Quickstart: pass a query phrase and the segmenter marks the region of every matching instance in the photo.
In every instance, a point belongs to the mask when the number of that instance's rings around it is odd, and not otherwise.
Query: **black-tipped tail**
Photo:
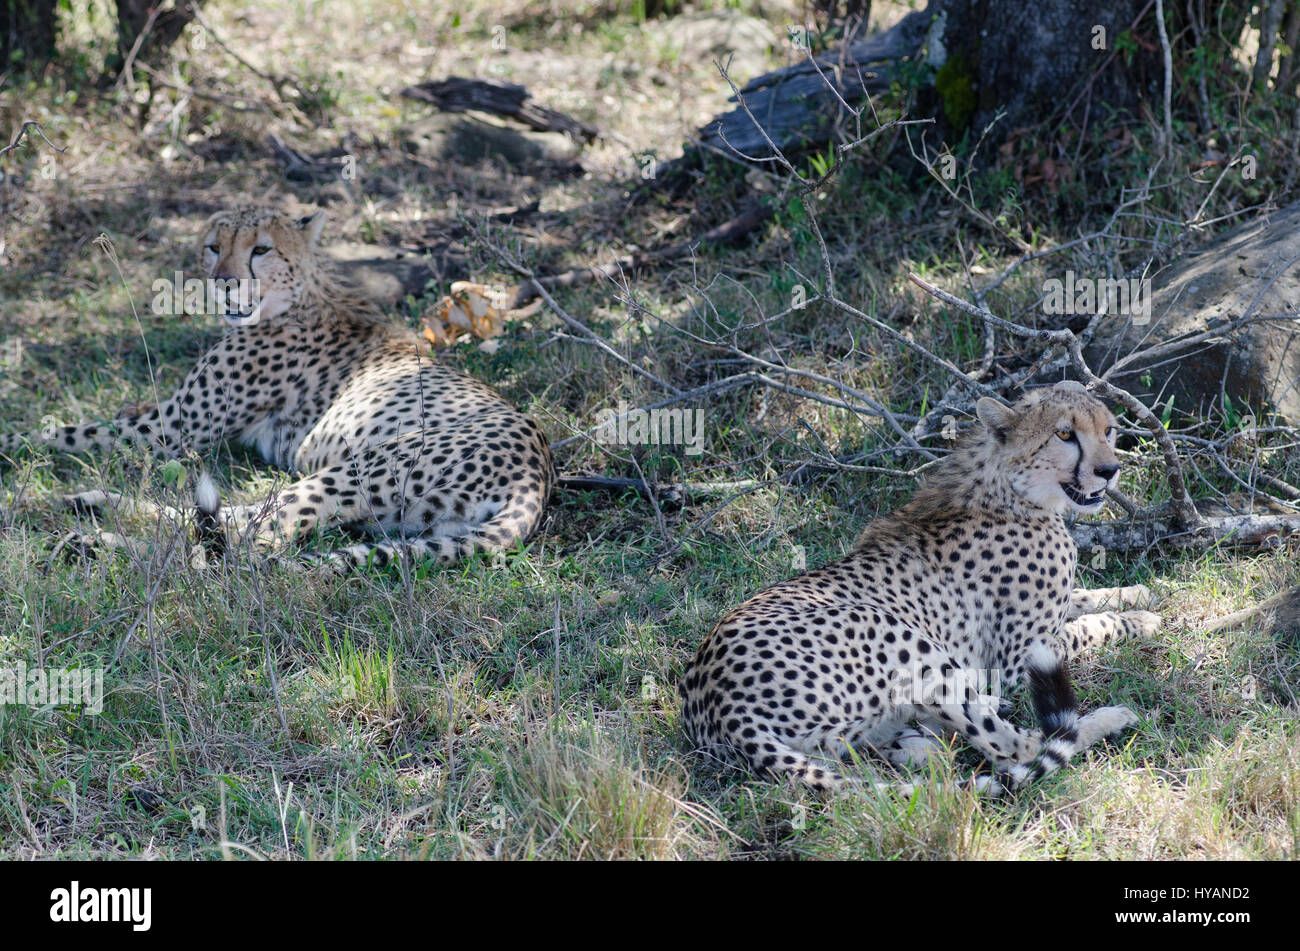
[[[209,556],[222,557],[226,550],[226,537],[218,517],[221,504],[220,494],[210,476],[205,472],[200,475],[194,493],[198,542]]]
[[[1040,645],[1031,650],[1028,659],[1028,681],[1039,722],[1047,738],[1060,738],[1073,743],[1077,742],[1078,712],[1078,702],[1065,665],[1050,648]]]
[[[1034,704],[1044,736],[1039,752],[1031,762],[999,770],[980,785],[982,791],[994,793],[1016,789],[1036,781],[1066,765],[1078,748],[1078,704],[1065,663],[1048,646],[1039,644],[1031,648],[1027,658],[1027,676]]]

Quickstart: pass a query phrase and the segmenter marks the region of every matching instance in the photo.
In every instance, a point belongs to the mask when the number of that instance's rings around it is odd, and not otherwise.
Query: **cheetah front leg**
[[[253,405],[232,390],[230,379],[222,377],[215,368],[224,365],[229,359],[227,348],[220,344],[202,357],[171,398],[162,404],[137,413],[106,421],[64,426],[49,425],[33,432],[0,435],[0,458],[14,456],[30,446],[46,446],[73,454],[125,445],[140,447],[164,456],[177,457],[189,451],[202,452],[238,435],[266,412],[266,408]]]
[[[977,688],[982,682],[979,672],[959,668],[943,650],[930,652],[926,664],[920,668],[919,692],[911,698],[916,720],[932,735],[954,732],[965,738],[996,766],[1030,762],[1039,754],[1042,743],[1042,733],[1037,730],[1021,728],[1003,717],[998,697],[981,695]]]
[[[983,756],[996,766],[1001,768],[1033,761],[1040,751],[1042,744],[1042,733],[1037,730],[1025,729],[1003,718],[993,706],[985,706],[982,702],[924,704],[920,709],[926,716],[936,718],[948,729],[955,731],[978,749]]]
[[[1146,610],[1088,614],[1068,620],[1063,624],[1057,640],[1066,661],[1072,660],[1085,651],[1111,643],[1142,636],[1149,637],[1158,631],[1162,622],[1161,616]]]
[[[945,750],[945,740],[935,732],[925,727],[906,727],[888,741],[872,747],[873,751],[897,768],[926,769],[932,761],[942,760]]]
[[[1071,618],[1108,611],[1118,612],[1137,610],[1148,611],[1155,607],[1157,599],[1146,585],[1139,585],[1093,589],[1076,588],[1071,592],[1069,606],[1066,617]]]

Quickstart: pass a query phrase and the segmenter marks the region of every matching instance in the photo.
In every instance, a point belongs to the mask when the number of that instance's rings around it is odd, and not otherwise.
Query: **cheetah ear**
[[[220,219],[227,213],[223,211],[215,213],[209,217],[203,225],[197,236],[200,247],[205,243]]]
[[[1089,393],[1087,388],[1082,382],[1071,380],[1065,380],[1055,384],[1055,389],[1059,391],[1085,393]]]
[[[984,424],[1000,441],[1004,441],[1008,432],[1014,425],[1019,415],[1010,407],[991,397],[983,397],[976,403],[976,415]]]
[[[299,219],[296,224],[298,229],[305,232],[308,244],[313,246],[317,244],[325,222],[325,215],[323,211],[319,211],[312,215]]]

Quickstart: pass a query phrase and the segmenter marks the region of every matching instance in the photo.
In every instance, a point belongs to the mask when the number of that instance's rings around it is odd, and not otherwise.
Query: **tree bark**
[[[1163,74],[1152,0],[931,0],[925,9],[910,13],[889,30],[758,77],[739,91],[749,111],[739,107],[712,120],[699,134],[701,145],[756,158],[770,157],[773,145],[783,150],[821,145],[849,118],[845,105],[857,109],[864,99],[901,80],[918,91],[911,118],[936,117],[941,137],[952,143],[969,132],[976,139],[999,113],[1001,118],[984,142],[993,148],[1017,128],[1037,125],[1075,113],[1080,122],[1118,112],[1136,115],[1144,96],[1158,90]],[[1134,37],[1121,54],[1116,45],[1124,34]]]
[[[180,0],[175,7],[158,13],[150,26],[151,13],[158,4],[160,0],[116,0],[118,23],[119,52],[124,63],[136,41],[148,27],[148,34],[142,41],[137,56],[148,60],[151,55],[168,50],[194,18],[193,10],[202,0]]]

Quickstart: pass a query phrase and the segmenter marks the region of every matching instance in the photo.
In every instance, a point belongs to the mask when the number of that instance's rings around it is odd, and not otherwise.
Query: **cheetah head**
[[[205,272],[215,285],[225,319],[234,326],[265,325],[284,316],[298,304],[311,271],[317,243],[324,221],[323,211],[302,219],[295,219],[273,208],[244,207],[217,213],[208,222],[203,232],[201,256]]]
[[[994,439],[994,454],[1015,492],[1030,504],[1052,512],[1094,513],[1103,505],[1106,489],[1114,486],[1120,465],[1114,450],[1117,422],[1107,407],[1077,382],[1070,381],[1029,391],[1009,407],[988,396],[978,401],[976,414]]]

